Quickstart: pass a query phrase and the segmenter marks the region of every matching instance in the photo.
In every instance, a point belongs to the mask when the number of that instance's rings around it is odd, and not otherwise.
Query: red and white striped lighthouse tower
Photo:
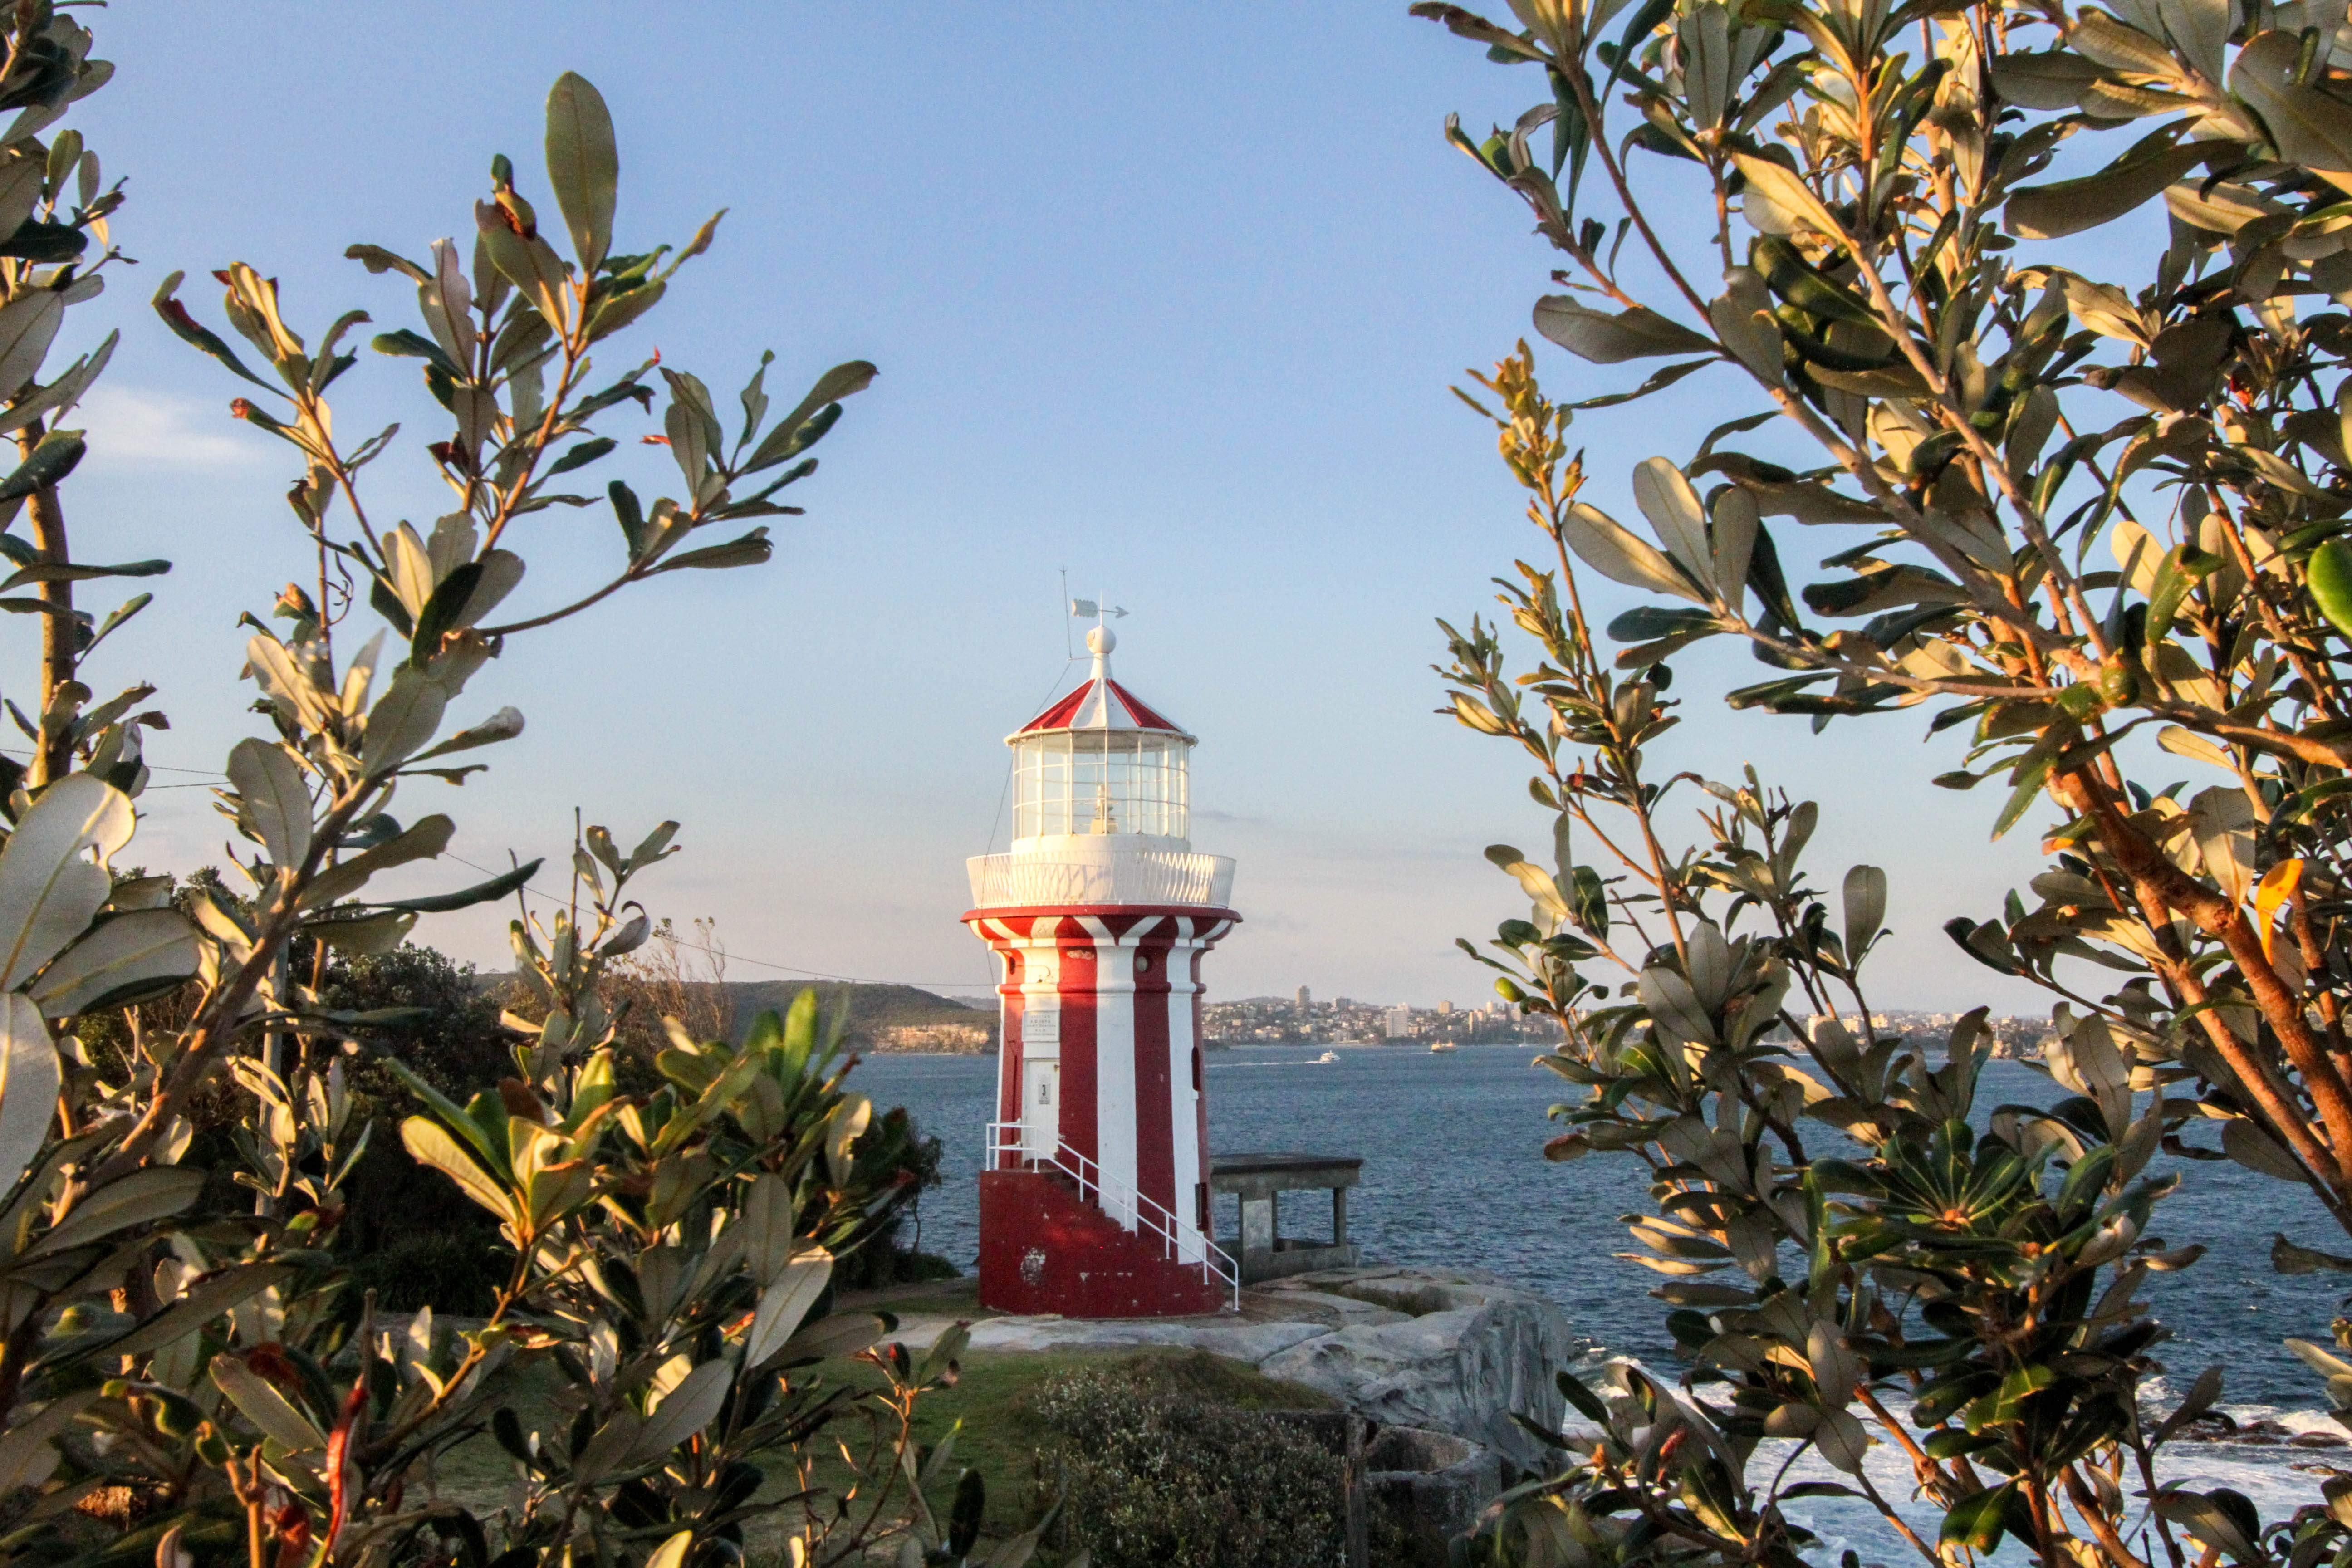
[[[1234,1303],[1235,1266],[1211,1240],[1206,1105],[1200,1041],[1201,957],[1240,920],[1228,904],[1234,861],[1193,852],[1189,838],[1188,758],[1195,740],[1110,678],[1114,634],[1099,624],[1087,637],[1094,659],[1089,678],[1007,738],[1014,754],[1014,836],[1010,852],[968,861],[974,907],[962,918],[1001,959],[1002,1039],[997,1111],[981,1178],[980,1300],[996,1310],[1074,1316],[1156,1316],[1216,1311]]]

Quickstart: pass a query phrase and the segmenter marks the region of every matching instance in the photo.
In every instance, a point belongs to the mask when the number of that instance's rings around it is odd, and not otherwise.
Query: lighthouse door
[[[1059,1117],[1058,1059],[1033,1060],[1024,1062],[1024,1155],[1032,1160],[1051,1160],[1057,1154],[1060,1142]]]

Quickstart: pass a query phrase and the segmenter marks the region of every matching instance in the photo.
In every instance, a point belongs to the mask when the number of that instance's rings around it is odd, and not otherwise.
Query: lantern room
[[[1109,677],[1108,661],[1117,638],[1109,627],[1097,626],[1087,634],[1095,666],[1089,679],[1046,709],[1007,740],[1014,753],[1013,831],[1015,851],[1051,847],[1056,840],[1111,837],[1145,841],[1135,847],[1189,849],[1189,754],[1196,741]]]

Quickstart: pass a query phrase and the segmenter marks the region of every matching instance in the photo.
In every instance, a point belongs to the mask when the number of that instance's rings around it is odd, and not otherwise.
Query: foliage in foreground
[[[82,1564],[600,1564],[674,1568],[737,1559],[755,1525],[796,1563],[844,1561],[900,1528],[915,1468],[907,1426],[915,1399],[952,1377],[953,1338],[923,1362],[877,1342],[885,1321],[830,1311],[833,1262],[886,1226],[909,1186],[857,1148],[873,1118],[811,1001],[731,1046],[676,1027],[645,1076],[624,1086],[600,979],[647,939],[634,880],[673,851],[674,823],[625,849],[600,826],[578,836],[565,904],[514,922],[517,962],[536,1005],[505,1016],[499,1076],[451,1094],[396,1065],[424,1110],[398,1127],[399,1142],[499,1226],[502,1264],[486,1323],[382,1316],[336,1251],[351,1179],[383,1129],[355,1111],[350,1053],[394,1018],[332,1005],[324,984],[330,956],[394,951],[421,916],[519,893],[536,863],[457,892],[388,898],[374,879],[443,853],[457,829],[447,815],[392,816],[394,802],[478,772],[468,753],[521,732],[512,708],[457,722],[464,693],[531,632],[673,571],[755,565],[771,553],[762,526],[872,365],[836,366],[778,418],[758,372],[726,422],[700,380],[653,360],[600,377],[594,363],[713,239],[716,217],[681,248],[614,249],[619,159],[603,98],[567,74],[548,99],[545,166],[558,216],[545,226],[500,156],[466,246],[437,240],[423,262],[370,244],[349,254],[414,286],[421,327],[381,333],[374,349],[419,362],[438,437],[423,445],[453,509],[424,528],[370,516],[362,471],[394,449],[397,426],[352,445],[335,433],[328,392],[356,363],[353,310],[310,340],[286,319],[275,283],[243,262],[220,270],[226,335],[202,324],[167,277],[154,300],[164,324],[245,384],[233,412],[294,447],[304,573],[252,626],[244,653],[268,728],[230,752],[219,805],[240,836],[247,892],[110,873],[133,835],[152,686],[93,701],[89,662],[149,595],[99,621],[74,603],[78,584],[165,573],[167,562],[87,564],[71,554],[59,488],[85,454],[79,432],[57,428],[103,366],[113,340],[59,373],[43,367],[65,311],[103,287],[114,192],[62,115],[110,76],[86,30],[40,0],[24,0],[0,26],[0,418],[23,460],[0,480],[0,543],[44,638],[37,703],[8,706],[34,750],[0,787],[0,1559]],[[533,556],[591,548],[575,528],[541,533],[547,509],[591,504],[558,483],[616,450],[604,427],[658,393],[681,492],[646,502],[619,479],[605,489],[622,551],[598,587],[571,602],[511,610]],[[437,1460],[466,1441],[498,1443],[517,1467],[515,1506],[481,1512],[437,1490]],[[199,1101],[233,1094],[234,1184],[191,1142]],[[857,1395],[811,1378],[817,1359],[867,1353],[884,1386]],[[803,1485],[819,1439],[851,1455],[855,1492]],[[551,1371],[562,1392],[526,1408],[502,1396]],[[752,523],[721,544],[693,536]]]
[[[1811,1442],[1866,1495],[1861,1437],[1874,1426],[1943,1517],[1929,1558],[2017,1539],[2041,1562],[2315,1561],[2342,1543],[2323,1510],[2263,1530],[2237,1498],[2158,1486],[2147,1453],[2172,1429],[2139,1414],[2135,1388],[2159,1332],[2135,1302],[2138,1272],[2189,1263],[2147,1238],[2150,1154],[2230,1160],[2304,1189],[2352,1226],[2352,954],[2345,927],[2352,799],[2352,459],[2347,459],[2352,285],[2352,35],[2340,10],[2230,1],[1514,0],[1514,27],[1444,3],[1412,8],[1541,78],[1540,100],[1509,132],[1456,143],[1527,202],[1562,266],[1537,331],[1592,364],[1670,360],[1636,388],[1551,405],[1523,353],[1485,381],[1505,451],[1558,562],[1521,565],[1504,599],[1544,658],[1514,671],[1485,624],[1450,633],[1455,715],[1533,755],[1554,853],[1494,852],[1536,902],[1500,933],[1516,993],[1571,1022],[1559,1069],[1592,1088],[1554,1152],[1636,1154],[1656,1169],[1658,1212],[1635,1225],[1699,1371],[1733,1385],[1720,1418],[1636,1378],[1606,1414],[1619,1436],[1496,1532],[1496,1548],[1543,1559],[1780,1555],[1790,1541],[1769,1478],[1742,1475],[1759,1436]],[[1987,818],[1997,837],[2050,801],[2046,870],[1996,919],[1946,926],[1972,958],[2052,992],[2065,1102],[2050,1114],[1982,1107],[1973,1133],[1974,1026],[1934,1071],[1871,1035],[1856,973],[1884,918],[1884,878],[1850,872],[1836,910],[1799,879],[1814,814],[1748,784],[1722,788],[1692,850],[1654,825],[1668,785],[1639,777],[1639,752],[1671,723],[1667,660],[1713,637],[1738,637],[1780,673],[1728,700],[1825,722],[1918,706],[1970,744],[1945,788],[2003,781]],[[1647,458],[1631,476],[1648,539],[1587,502],[1564,436],[1571,415],[1659,394],[1685,381],[1735,405],[1689,458]],[[1615,656],[1597,652],[1570,562],[1653,598],[1609,623]],[[1769,520],[1844,529],[1816,574],[1798,573]],[[2163,198],[2163,241],[2057,245]],[[2352,1268],[2352,1261],[2280,1237],[2283,1268]],[[2299,1343],[2340,1403],[2352,1402],[2352,1365]],[[1832,1018],[1793,1052],[1764,1033],[1807,1012]],[[1868,1158],[1826,1160],[1811,1121],[1864,1144]]]

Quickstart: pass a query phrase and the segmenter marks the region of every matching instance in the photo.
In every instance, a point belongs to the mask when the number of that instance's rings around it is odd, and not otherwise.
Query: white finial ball
[[[1113,651],[1117,645],[1116,634],[1107,626],[1097,626],[1087,632],[1086,641],[1090,652],[1098,656],[1107,655]]]

